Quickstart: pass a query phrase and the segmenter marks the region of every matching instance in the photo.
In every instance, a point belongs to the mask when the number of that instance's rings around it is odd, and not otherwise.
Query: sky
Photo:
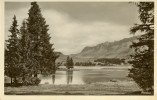
[[[111,42],[114,41],[120,40],[124,38],[127,38],[133,36],[129,33],[129,29],[136,23],[139,22],[138,15],[138,8],[133,3],[123,2],[38,2],[40,9],[41,7],[41,12],[43,16],[46,20],[46,22],[49,26],[49,31],[48,31],[51,37],[51,38],[50,42],[54,44],[55,51],[61,52],[66,55],[71,54],[75,54],[81,52],[82,49],[87,46],[94,46],[100,43],[103,43],[107,41]],[[30,2],[5,2],[5,39],[7,40],[10,34],[8,31],[12,23],[12,19],[14,15],[16,15],[19,27],[20,27],[23,20],[28,18],[28,11],[31,7]]]

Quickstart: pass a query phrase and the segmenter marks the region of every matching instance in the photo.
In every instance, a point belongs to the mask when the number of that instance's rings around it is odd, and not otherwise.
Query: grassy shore
[[[120,82],[122,81],[119,81],[115,82],[110,82],[96,83],[92,84],[78,85],[56,85],[46,84],[35,86],[30,86],[12,87],[5,87],[5,94],[8,95],[120,95],[140,95],[141,93],[141,91],[137,85],[132,81],[126,81]]]

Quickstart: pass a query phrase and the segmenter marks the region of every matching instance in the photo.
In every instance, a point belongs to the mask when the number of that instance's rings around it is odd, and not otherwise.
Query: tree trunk
[[[14,79],[15,85],[17,85],[17,80],[15,76]]]
[[[13,82],[12,78],[11,76],[11,87]]]
[[[25,81],[25,74],[23,72],[22,80],[24,84]]]

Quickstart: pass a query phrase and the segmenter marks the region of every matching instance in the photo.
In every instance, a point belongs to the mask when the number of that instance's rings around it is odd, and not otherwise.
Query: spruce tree
[[[22,78],[24,83],[26,76],[30,74],[31,70],[30,67],[34,67],[30,65],[34,62],[32,62],[31,53],[30,54],[31,50],[30,52],[31,45],[30,42],[31,44],[30,37],[30,36],[27,29],[27,24],[25,19],[22,23],[22,26],[20,28],[20,37],[19,41],[20,53],[21,58],[22,70]]]
[[[66,61],[66,65],[67,69],[74,68],[72,67],[74,66],[73,59],[68,56]]]
[[[152,94],[154,90],[153,87],[154,89],[154,2],[139,2],[141,3],[137,3],[137,5],[139,8],[139,16],[141,23],[139,24],[135,24],[135,26],[131,28],[131,33],[135,34],[138,31],[145,33],[138,38],[138,42],[134,42],[131,47],[135,49],[135,53],[136,54],[132,55],[132,60],[130,61],[130,65],[131,63],[133,67],[130,71],[130,72],[129,76],[134,79],[137,84],[145,91],[150,91]]]
[[[19,44],[19,37],[18,39],[19,34],[19,30],[16,28],[18,27],[16,17],[14,14],[12,25],[9,30],[9,31],[11,34],[9,37],[8,41],[7,39],[6,42],[5,57],[5,74],[11,78],[11,85],[13,81],[12,82],[12,78],[14,78],[14,82],[16,85],[17,81],[17,78],[20,77],[21,73],[21,70],[22,68],[20,63],[21,59],[19,51],[20,51]]]
[[[29,16],[27,20],[27,25],[28,33],[30,33],[31,47],[31,56],[33,63],[34,61],[32,68],[32,72],[36,78],[39,72],[45,73],[49,72],[48,73],[55,69],[55,61],[57,57],[54,52],[52,46],[52,44],[50,42],[50,34],[48,34],[48,25],[46,25],[46,22],[44,17],[42,16],[41,11],[38,4],[35,2],[31,2],[31,7],[28,14]]]
[[[70,65],[72,69],[74,65],[74,63],[72,57],[70,60]]]
[[[66,60],[66,68],[69,69],[70,68],[70,64],[69,60],[70,62],[70,57],[68,56]]]

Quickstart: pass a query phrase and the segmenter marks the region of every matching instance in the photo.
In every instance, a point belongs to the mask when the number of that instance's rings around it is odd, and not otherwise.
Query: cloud
[[[16,10],[18,9],[15,10],[5,11],[5,39],[8,39],[8,35],[9,35],[11,34],[7,31],[11,28],[10,27],[12,24],[13,19],[12,19],[15,14],[16,16],[16,17],[19,27],[18,25],[18,29],[20,27],[23,20],[28,17],[28,13],[27,15],[28,11],[29,8],[25,7],[27,8],[23,8]]]
[[[106,41],[112,41],[119,40],[123,38],[128,37],[130,36],[128,31],[130,27],[122,24],[108,23],[110,22],[100,21],[91,21],[87,23],[87,22],[82,21],[73,19],[68,13],[60,12],[56,10],[50,9],[52,10],[43,10],[42,13],[46,20],[48,25],[49,25],[49,32],[52,38],[51,39],[51,43],[55,43],[54,44],[55,51],[59,51],[65,54],[71,54],[78,53],[86,46],[93,46]],[[9,34],[8,30],[10,26],[12,23],[12,19],[14,14],[17,16],[18,24],[21,25],[23,19],[28,17],[28,11],[29,7],[25,7],[27,8],[24,8],[16,10],[6,11],[5,16],[5,38],[6,40]]]
[[[85,23],[77,20],[72,19],[68,14],[54,10],[48,10],[43,12],[43,16],[46,18],[47,22],[50,26],[49,28],[50,28],[49,32],[51,33],[51,38],[52,36],[51,42],[54,43],[55,50],[63,52],[65,54],[71,54],[80,52],[85,46],[91,46],[107,41],[112,41],[119,40],[123,38],[128,37],[130,36],[128,31],[130,26],[127,26],[110,23],[105,22],[95,21],[89,23]]]

